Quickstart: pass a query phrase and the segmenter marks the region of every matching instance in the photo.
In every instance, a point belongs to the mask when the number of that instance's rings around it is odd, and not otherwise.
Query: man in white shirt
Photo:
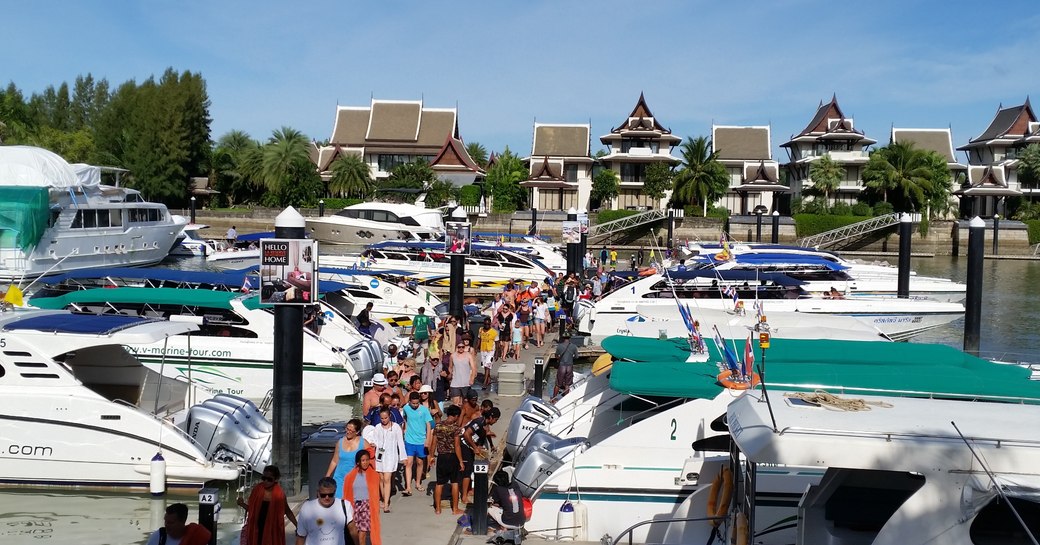
[[[318,483],[317,498],[309,500],[302,505],[298,518],[296,545],[345,545],[344,528],[348,531],[354,544],[359,543],[352,503],[336,498],[337,482],[330,477],[324,477]]]
[[[226,238],[229,245],[234,245],[237,239],[237,231],[235,226],[231,226],[233,227],[229,228],[226,234]]]

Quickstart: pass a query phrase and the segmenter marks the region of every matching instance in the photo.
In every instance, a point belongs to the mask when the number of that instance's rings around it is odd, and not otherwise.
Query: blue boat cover
[[[8,323],[3,327],[3,331],[20,331],[27,330],[64,333],[106,335],[137,325],[158,320],[120,315],[104,315],[60,313],[35,316]]]
[[[713,279],[720,279],[727,282],[740,281],[756,284],[761,282],[774,283],[783,286],[801,286],[803,282],[781,273],[761,272],[754,270],[727,270],[699,269],[680,271],[672,269],[667,273],[672,280],[680,280],[700,278]]]
[[[444,242],[408,241],[384,241],[365,246],[366,248],[375,249],[388,249],[399,248],[420,249],[432,251],[436,253],[444,253]],[[501,251],[505,250],[519,254],[528,254],[532,253],[530,250],[512,247],[508,248],[504,248],[493,242],[473,242],[471,246],[472,250],[483,251]]]
[[[236,241],[243,241],[247,242],[258,241],[262,239],[268,239],[275,238],[275,232],[262,232],[258,233],[254,233],[239,235],[236,237]]]

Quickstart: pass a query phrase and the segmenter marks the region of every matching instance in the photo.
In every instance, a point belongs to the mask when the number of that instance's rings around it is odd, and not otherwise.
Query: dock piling
[[[912,223],[909,214],[903,213],[900,218],[899,231],[899,253],[897,285],[897,296],[900,298],[909,298],[910,268],[910,264],[912,233]]]
[[[301,488],[302,385],[303,379],[303,306],[295,304],[276,304],[274,311],[274,356],[272,425],[274,430],[272,459],[282,472],[281,485],[288,495],[296,495]],[[275,218],[275,237],[281,239],[305,239],[305,220],[293,207],[289,207]]]
[[[979,354],[983,272],[985,223],[977,216],[969,222],[968,246],[967,287],[965,306],[965,318],[963,350],[976,356]]]

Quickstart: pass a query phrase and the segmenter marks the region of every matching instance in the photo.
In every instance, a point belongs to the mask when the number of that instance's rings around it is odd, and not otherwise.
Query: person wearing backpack
[[[185,503],[173,503],[166,508],[164,519],[164,526],[155,531],[149,538],[147,545],[205,545],[209,543],[211,532],[206,528],[196,523],[187,524],[188,508]]]
[[[562,292],[562,306],[568,317],[573,317],[573,307],[578,298],[577,282],[570,277],[566,282]]]

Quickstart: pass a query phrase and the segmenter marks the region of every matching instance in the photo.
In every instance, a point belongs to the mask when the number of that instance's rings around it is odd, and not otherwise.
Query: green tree
[[[948,194],[950,181],[949,171],[944,161],[934,153],[918,149],[911,142],[895,142],[872,152],[863,173],[866,188],[865,195],[869,203],[880,195],[882,202],[891,202],[895,211],[899,212],[918,211],[924,210],[929,202],[941,200]]]
[[[369,166],[358,156],[350,154],[339,157],[334,161],[330,168],[331,172],[331,177],[329,181],[329,191],[338,196],[361,198],[367,198],[372,193],[374,186]]]
[[[449,182],[439,179],[434,181],[427,187],[426,192],[425,205],[430,208],[437,208],[448,205],[452,201],[459,203],[459,189]]]
[[[1040,187],[1040,144],[1033,143],[1026,147],[1019,156],[1017,167],[1018,178],[1022,186],[1036,188]]]
[[[263,148],[262,159],[262,182],[269,192],[265,196],[265,202],[285,206],[301,206],[312,203],[322,194],[322,183],[308,152],[309,141],[300,131],[284,126],[274,132],[268,142]]]
[[[487,168],[488,154],[486,147],[477,142],[472,142],[466,145],[466,149],[472,160],[478,164],[482,168]]]
[[[593,178],[590,196],[591,203],[594,208],[601,208],[605,205],[612,199],[618,196],[620,191],[619,179],[616,172],[610,169],[604,168],[595,174]]]
[[[526,200],[527,193],[520,183],[528,179],[529,175],[528,168],[519,157],[507,147],[502,153],[497,156],[496,163],[488,170],[485,185],[486,191],[492,198],[492,211],[497,212],[509,213],[522,208]]]
[[[260,147],[259,143],[253,140],[249,135],[242,131],[232,130],[222,136],[218,141],[213,151],[211,160],[212,170],[211,177],[213,188],[221,192],[219,197],[228,206],[233,207],[238,203],[248,201],[253,194],[252,189],[254,178],[248,175],[246,170],[247,158],[251,152],[258,151]],[[259,178],[259,168],[253,175]],[[255,153],[258,159],[261,154]]]
[[[662,199],[665,195],[667,191],[673,189],[673,180],[674,174],[671,166],[663,162],[653,162],[646,169],[643,189],[643,193],[649,197],[656,200]]]
[[[702,208],[722,197],[728,189],[730,180],[725,168],[718,160],[718,152],[711,152],[711,140],[702,136],[695,138],[688,137],[681,146],[682,167],[674,176],[675,191],[673,192],[671,206],[680,207],[686,205],[695,205]]]
[[[825,155],[818,160],[811,163],[810,168],[810,178],[812,185],[808,192],[813,195],[820,196],[824,198],[824,205],[829,205],[829,196],[838,189],[840,183],[845,176],[845,167],[836,162],[828,155]]]

